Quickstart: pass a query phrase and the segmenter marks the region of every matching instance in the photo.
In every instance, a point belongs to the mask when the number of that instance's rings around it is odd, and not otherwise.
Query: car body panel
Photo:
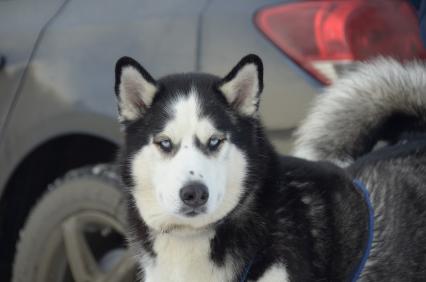
[[[0,45],[0,56],[4,56],[6,60],[6,67],[0,71],[0,133],[5,122],[7,114],[9,113],[20,82],[31,56],[33,50],[41,31],[50,18],[56,13],[64,1],[62,0],[44,0],[40,1],[20,0],[12,1],[0,1],[0,17],[1,21],[0,28],[0,38],[2,38]],[[44,5],[39,5],[41,1]]]

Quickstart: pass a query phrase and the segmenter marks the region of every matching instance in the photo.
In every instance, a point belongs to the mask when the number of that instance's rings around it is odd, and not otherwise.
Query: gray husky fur
[[[306,119],[296,133],[297,139],[293,155],[312,160],[328,160],[346,169],[352,177],[362,180],[369,191],[375,215],[375,226],[372,250],[360,279],[362,281],[426,281],[426,99],[426,65],[419,61],[400,63],[392,59],[380,58],[360,65],[356,70],[345,75],[318,97]]]

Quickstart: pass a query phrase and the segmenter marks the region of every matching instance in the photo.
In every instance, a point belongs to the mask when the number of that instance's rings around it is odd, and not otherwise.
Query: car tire
[[[126,247],[124,236],[126,225],[126,202],[121,187],[120,181],[114,167],[110,165],[99,165],[71,171],[62,178],[54,182],[31,211],[26,223],[21,231],[16,251],[12,278],[12,282],[32,282],[105,281],[115,282],[122,281],[135,281],[136,266],[134,257]]]

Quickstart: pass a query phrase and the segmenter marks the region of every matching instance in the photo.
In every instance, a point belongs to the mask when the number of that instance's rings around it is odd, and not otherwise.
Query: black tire
[[[122,281],[135,281],[135,260],[125,245],[124,233],[126,226],[126,202],[122,193],[119,179],[113,167],[109,165],[99,165],[72,171],[62,178],[54,182],[38,203],[32,209],[26,223],[21,231],[14,262],[12,282],[32,282],[105,281],[115,282]]]

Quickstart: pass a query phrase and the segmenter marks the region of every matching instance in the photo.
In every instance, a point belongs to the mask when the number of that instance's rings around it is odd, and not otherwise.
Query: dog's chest
[[[234,268],[232,263],[226,263],[220,267],[213,263],[210,258],[210,240],[211,236],[203,236],[197,237],[191,236],[188,238],[177,238],[166,235],[159,235],[154,242],[154,249],[157,255],[154,259],[149,259],[144,262],[145,282],[201,282],[219,282],[232,281],[234,278]]]

